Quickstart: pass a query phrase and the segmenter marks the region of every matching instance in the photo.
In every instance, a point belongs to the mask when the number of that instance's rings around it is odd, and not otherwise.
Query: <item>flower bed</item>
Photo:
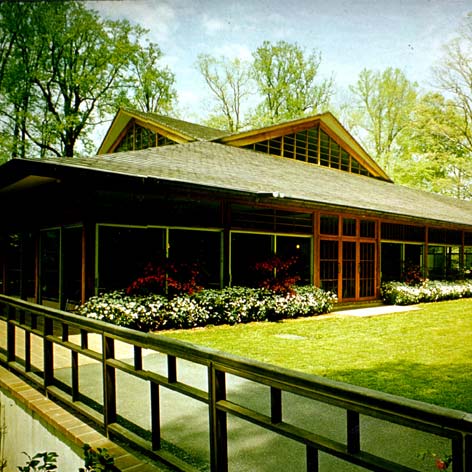
[[[411,285],[401,282],[392,282],[384,283],[381,288],[381,296],[385,304],[405,305],[455,299],[468,297],[472,297],[472,281],[467,280],[453,281],[436,281],[426,280],[419,284],[415,285]]]
[[[253,321],[276,320],[316,315],[330,312],[336,300],[335,295],[312,286],[294,287],[293,293],[279,294],[267,290],[242,287],[230,287],[219,290],[206,289],[192,294],[179,295],[169,300],[161,295],[126,295],[122,290],[92,297],[83,305],[77,308],[78,313],[85,316],[144,331],[170,329],[182,329],[210,325],[245,323]]]

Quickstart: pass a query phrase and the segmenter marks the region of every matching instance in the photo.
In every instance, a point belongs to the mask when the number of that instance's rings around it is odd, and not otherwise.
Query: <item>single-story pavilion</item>
[[[164,116],[120,108],[95,157],[76,158],[13,159],[0,166],[0,201],[2,212],[0,259],[2,270],[0,282],[1,292],[64,308],[105,290],[124,288],[143,273],[145,265],[157,257],[182,258],[199,266],[202,285],[209,287],[250,284],[254,265],[275,255],[284,258],[295,256],[300,283],[311,283],[336,293],[341,302],[378,299],[382,281],[401,279],[405,271],[414,266],[431,278],[449,279],[467,276],[472,268],[472,203],[396,185],[330,112],[264,128],[232,134]]]

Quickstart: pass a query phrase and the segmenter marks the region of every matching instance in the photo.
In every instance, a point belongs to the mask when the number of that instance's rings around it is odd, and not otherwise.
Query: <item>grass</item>
[[[451,408],[472,412],[472,299],[459,300],[417,305],[418,310],[372,317],[332,316],[306,318],[273,323],[263,322],[232,326],[218,326],[188,330],[167,331],[160,334],[246,357],[329,378]]]

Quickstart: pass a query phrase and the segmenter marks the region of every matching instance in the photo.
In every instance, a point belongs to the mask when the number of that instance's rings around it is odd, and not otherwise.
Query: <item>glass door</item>
[[[375,243],[371,242],[360,242],[360,249],[359,272],[359,294],[360,298],[372,297],[375,296]]]
[[[356,241],[343,241],[342,245],[343,247],[342,276],[342,298],[347,299],[356,298],[356,269],[357,265],[356,250]]]

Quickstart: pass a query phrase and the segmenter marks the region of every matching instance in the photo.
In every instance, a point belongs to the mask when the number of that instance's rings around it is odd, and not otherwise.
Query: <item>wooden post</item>
[[[318,472],[319,470],[319,458],[318,449],[315,448],[311,446],[307,445],[306,448],[306,468],[307,472]]]
[[[12,323],[15,319],[15,310],[13,306],[8,306],[7,309],[7,362],[14,362],[16,357],[16,348],[15,329],[15,325]]]
[[[472,434],[467,434],[464,441],[465,445],[464,452],[464,459],[465,471],[468,472],[472,472]]]
[[[115,354],[114,343],[114,339],[107,337],[103,332],[102,336],[103,344],[102,348],[103,352],[102,360],[103,366],[104,412],[104,427],[108,434],[108,426],[111,424],[116,422],[116,382],[115,368],[111,366],[107,365],[107,359],[114,359]]]
[[[176,357],[171,355],[167,355],[168,371],[168,379],[169,383],[173,383],[177,382],[177,368]]]
[[[452,440],[452,468],[453,472],[464,472],[464,470],[466,459],[466,448],[464,442],[464,438],[460,435]]]
[[[72,401],[74,402],[78,401],[80,396],[79,391],[79,373],[78,352],[71,350],[71,372],[72,394]]]
[[[44,387],[46,388],[53,383],[53,377],[54,359],[53,361],[54,346],[53,342],[47,339],[47,337],[53,334],[53,322],[49,317],[44,316],[43,320],[44,324],[43,331],[43,350],[44,372]]]
[[[347,448],[348,452],[352,454],[356,454],[360,452],[360,428],[359,413],[347,409]]]
[[[216,370],[213,364],[210,364],[208,368],[209,415],[210,421],[210,468],[211,472],[228,472],[227,421],[226,413],[217,409],[217,402],[226,399],[226,380],[224,372]]]
[[[271,398],[271,422],[274,424],[280,423],[282,420],[282,393],[280,389],[270,386]]]
[[[141,347],[135,345],[134,348],[134,369],[138,371],[143,369],[142,349]]]
[[[160,389],[159,385],[151,381],[150,387],[151,387],[151,417],[152,451],[161,449],[161,445],[160,416]]]

